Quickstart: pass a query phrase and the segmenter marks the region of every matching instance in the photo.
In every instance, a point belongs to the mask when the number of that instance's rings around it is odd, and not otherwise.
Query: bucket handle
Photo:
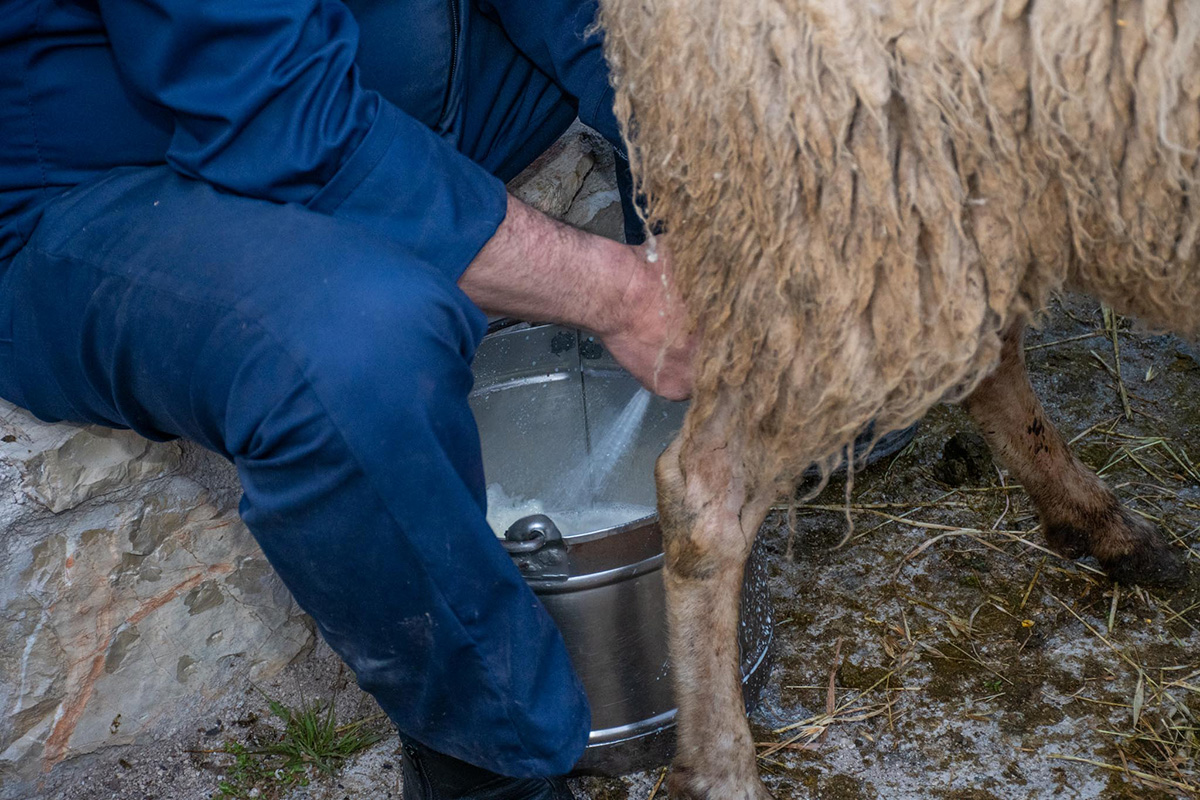
[[[567,578],[568,574],[566,559],[567,549],[561,533],[551,518],[543,514],[534,514],[519,519],[508,528],[501,543],[525,577],[548,578]]]

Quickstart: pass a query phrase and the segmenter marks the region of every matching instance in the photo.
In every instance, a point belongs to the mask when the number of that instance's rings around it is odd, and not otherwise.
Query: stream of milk
[[[488,522],[500,538],[515,521],[532,514],[545,514],[553,520],[564,536],[605,529],[653,514],[656,510],[650,506],[615,503],[598,503],[596,498],[602,496],[617,464],[626,453],[635,439],[647,412],[652,396],[649,391],[639,388],[609,429],[599,438],[594,440],[589,458],[565,474],[550,490],[545,500],[509,496],[497,482],[488,486]]]

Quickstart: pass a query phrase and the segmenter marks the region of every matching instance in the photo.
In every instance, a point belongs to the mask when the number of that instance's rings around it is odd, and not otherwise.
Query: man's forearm
[[[623,323],[618,315],[622,297],[634,272],[637,255],[633,248],[575,229],[556,221],[509,195],[507,217],[493,237],[479,253],[459,280],[459,287],[481,308],[490,313],[537,321],[559,323],[582,327],[601,334],[610,333]]]
[[[688,334],[685,315],[671,281],[669,256],[648,262],[643,248],[625,245],[563,225],[509,195],[506,219],[459,279],[459,286],[477,305],[489,312],[533,321],[558,323],[583,328],[599,335],[615,358],[646,387],[670,399],[682,399],[690,393],[693,344]]]

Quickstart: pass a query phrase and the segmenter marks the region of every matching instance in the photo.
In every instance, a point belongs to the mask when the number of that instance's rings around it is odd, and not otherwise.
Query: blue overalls
[[[472,362],[486,319],[456,286],[458,277],[504,218],[505,184],[576,117],[617,139],[599,40],[584,34],[595,13],[595,0],[268,0],[0,0],[0,395],[41,417],[131,428],[151,438],[188,437],[234,461],[245,489],[239,511],[277,571],[324,636],[406,736],[467,762],[516,777],[569,771],[586,744],[590,711],[559,634],[488,528],[478,435],[467,404]]]

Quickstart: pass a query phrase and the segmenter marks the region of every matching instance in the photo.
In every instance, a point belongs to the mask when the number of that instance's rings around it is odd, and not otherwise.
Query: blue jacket
[[[453,122],[463,90],[456,77],[466,0],[297,0],[0,0],[0,265],[25,244],[47,200],[116,166],[163,164],[229,192],[284,203],[298,203],[316,211],[353,219],[410,247],[416,257],[456,275],[462,270],[503,219],[506,200],[502,183],[454,149]],[[493,0],[487,10],[499,17],[513,41],[587,110],[611,99],[598,47],[580,50],[578,15],[594,14],[595,2]],[[356,57],[359,23],[380,1],[410,5],[410,30],[396,31],[395,55],[375,68],[393,72],[388,86],[401,85],[399,106],[362,87]]]

